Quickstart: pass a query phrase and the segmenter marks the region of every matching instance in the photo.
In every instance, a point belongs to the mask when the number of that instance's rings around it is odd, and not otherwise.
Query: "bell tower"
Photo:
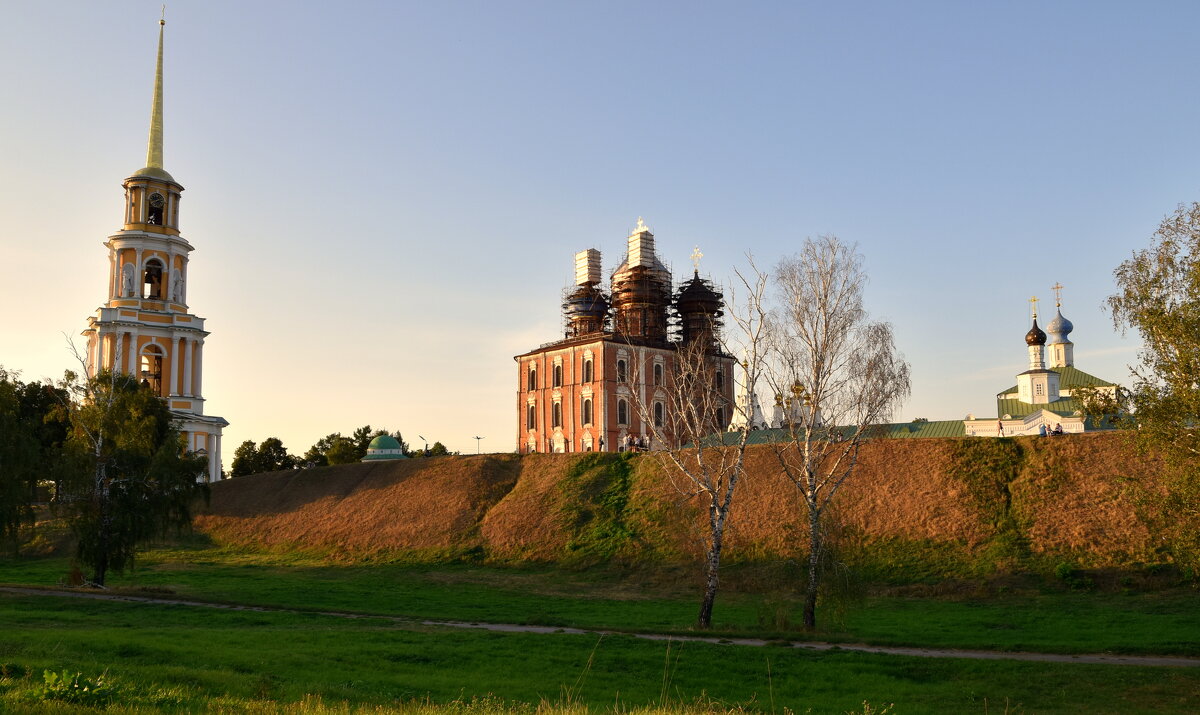
[[[182,187],[163,167],[163,40],[165,21],[160,19],[160,26],[146,164],[123,181],[124,205],[122,227],[105,242],[109,260],[106,301],[88,320],[88,328],[81,334],[87,339],[87,367],[90,377],[106,369],[133,375],[166,401],[187,440],[187,449],[209,457],[208,481],[221,479],[221,434],[228,421],[205,413],[202,386],[203,347],[208,334],[203,319],[189,312],[187,292],[189,254],[194,248],[180,233],[179,210]]]

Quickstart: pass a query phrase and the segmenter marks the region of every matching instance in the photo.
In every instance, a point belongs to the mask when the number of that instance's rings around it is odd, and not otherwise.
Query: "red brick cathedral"
[[[628,238],[628,251],[622,264],[612,273],[609,293],[602,288],[600,252],[592,248],[576,254],[576,286],[568,292],[563,303],[565,338],[516,357],[518,377],[518,450],[524,452],[618,451],[637,444],[647,449],[678,446],[653,440],[654,429],[643,417],[662,428],[670,424],[671,398],[665,390],[678,347],[698,341],[707,343],[717,363],[715,380],[724,399],[714,414],[714,430],[724,430],[732,416],[734,359],[720,351],[718,335],[724,297],[696,273],[676,289],[670,272],[655,255],[653,235],[639,218],[638,226]]]

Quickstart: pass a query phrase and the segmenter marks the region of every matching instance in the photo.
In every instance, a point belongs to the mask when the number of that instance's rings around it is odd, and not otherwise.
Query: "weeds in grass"
[[[93,678],[86,677],[80,672],[71,673],[67,669],[60,672],[47,670],[43,674],[43,683],[41,687],[33,691],[33,695],[39,700],[56,700],[69,703],[93,707],[109,704],[117,693],[107,680],[105,673]]]

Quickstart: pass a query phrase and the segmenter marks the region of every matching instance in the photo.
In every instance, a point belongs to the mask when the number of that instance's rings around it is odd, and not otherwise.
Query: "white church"
[[[1033,325],[1025,337],[1029,359],[1028,368],[1016,376],[1016,384],[996,394],[996,416],[978,418],[971,414],[964,420],[922,421],[881,426],[888,438],[923,437],[1005,437],[1061,433],[1079,433],[1099,428],[1089,421],[1083,411],[1083,404],[1076,396],[1076,390],[1086,387],[1114,394],[1118,386],[1076,368],[1074,364],[1073,344],[1069,338],[1074,326],[1061,312],[1061,285],[1055,284],[1056,314],[1043,331],[1037,324],[1036,298],[1033,299]],[[771,418],[767,420],[757,395],[746,395],[743,389],[737,396],[738,407],[729,431],[749,429],[759,432],[751,442],[771,441],[771,431],[784,427],[791,420],[799,419],[799,402],[777,396]]]

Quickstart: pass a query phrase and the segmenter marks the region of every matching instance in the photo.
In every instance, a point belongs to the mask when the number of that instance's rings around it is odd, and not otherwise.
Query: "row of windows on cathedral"
[[[580,408],[580,421],[583,426],[590,426],[593,422],[593,399],[585,398],[582,402]],[[622,398],[617,400],[617,421],[618,425],[626,426],[630,424],[630,412],[627,400]],[[660,428],[664,425],[665,413],[665,405],[660,402],[655,402],[652,409],[654,426]],[[556,402],[552,404],[551,418],[551,428],[559,428],[563,427],[562,412],[562,406],[560,402]],[[537,410],[535,404],[528,404],[527,409],[527,428],[533,430],[537,428]]]
[[[620,358],[616,363],[616,382],[621,383],[628,383],[628,365],[626,360]],[[584,360],[583,365],[581,383],[589,383],[594,381],[593,361],[589,358]],[[551,387],[563,387],[563,365],[555,364],[552,369]],[[657,363],[653,365],[652,376],[652,385],[657,386],[662,386],[664,377],[664,368],[662,364]],[[538,389],[537,366],[530,366],[528,373],[528,391],[534,391]],[[724,389],[722,370],[716,370],[714,378],[714,387],[718,390]]]
[[[630,423],[630,411],[628,401],[620,397],[617,401],[617,425],[627,427]],[[593,399],[585,398],[582,402],[580,408],[580,422],[582,426],[591,426],[593,422]],[[664,403],[655,401],[652,407],[652,418],[654,427],[660,428],[664,427],[665,413]],[[559,428],[563,427],[562,412],[562,406],[560,402],[554,402],[551,411],[551,428]],[[527,409],[527,429],[532,430],[537,429],[537,411],[536,404],[528,404]],[[724,407],[718,407],[716,417],[718,424],[724,424]]]

